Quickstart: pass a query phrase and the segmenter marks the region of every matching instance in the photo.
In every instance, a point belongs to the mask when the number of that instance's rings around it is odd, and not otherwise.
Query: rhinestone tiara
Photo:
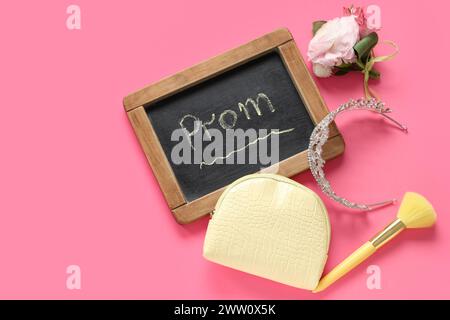
[[[369,204],[364,204],[353,202],[345,198],[338,196],[333,190],[329,182],[326,178],[323,169],[326,161],[322,158],[323,146],[327,141],[329,136],[329,125],[333,122],[337,115],[345,111],[356,110],[366,110],[378,113],[394,123],[403,131],[407,132],[407,127],[401,124],[386,114],[392,112],[391,109],[387,108],[384,103],[374,98],[370,99],[361,98],[357,100],[352,99],[338,107],[337,109],[329,113],[314,129],[311,135],[308,151],[308,158],[310,169],[314,177],[321,189],[328,197],[341,204],[352,209],[365,210],[369,210],[394,203],[395,199]]]

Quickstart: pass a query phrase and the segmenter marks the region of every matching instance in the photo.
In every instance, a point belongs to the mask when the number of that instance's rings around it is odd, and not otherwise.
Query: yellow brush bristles
[[[397,216],[405,225],[408,228],[424,228],[432,226],[436,220],[436,214],[431,204],[422,196],[416,193],[412,192],[407,192],[404,196],[399,210]]]
[[[397,215],[397,218],[382,231],[373,238],[358,249],[321,279],[317,287],[313,292],[319,292],[325,289],[364,261],[385,244],[394,238],[397,234],[401,232],[406,228],[424,228],[431,227],[436,222],[436,214],[431,204],[422,196],[413,192],[407,192],[404,196]]]

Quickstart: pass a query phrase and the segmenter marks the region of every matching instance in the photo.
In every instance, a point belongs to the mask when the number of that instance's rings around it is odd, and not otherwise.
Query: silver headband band
[[[329,135],[329,126],[334,120],[337,115],[345,111],[354,110],[366,110],[378,113],[394,123],[403,131],[407,132],[407,127],[401,124],[386,114],[391,112],[391,109],[387,108],[384,103],[373,98],[368,100],[362,98],[357,100],[351,100],[341,106],[327,115],[315,128],[311,134],[308,152],[308,158],[310,169],[315,179],[324,193],[329,197],[347,207],[360,210],[369,210],[394,203],[395,199],[369,204],[362,204],[350,201],[345,198],[339,196],[334,192],[325,176],[323,169],[326,161],[322,157],[322,148],[328,139]]]

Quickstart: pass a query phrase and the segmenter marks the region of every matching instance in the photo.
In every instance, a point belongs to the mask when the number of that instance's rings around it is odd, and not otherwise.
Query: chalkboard
[[[170,209],[178,223],[188,223],[212,212],[226,185],[245,175],[256,172],[270,165],[270,169],[276,169],[278,174],[290,177],[308,168],[307,151],[310,135],[314,126],[329,113],[288,29],[279,29],[147,86],[124,97],[123,106]],[[336,127],[332,123],[328,142],[324,146],[324,159],[331,159],[344,151],[344,142]],[[205,156],[206,150],[212,151],[209,158]],[[279,141],[279,146],[272,148],[272,143]],[[274,158],[275,151],[279,151],[278,158]],[[158,63],[150,60],[145,63]],[[184,155],[189,155],[187,162]]]
[[[215,119],[204,131],[213,128],[221,130],[224,136],[222,149],[226,149],[225,129],[219,123],[221,114],[226,129],[234,123],[233,129],[257,129],[267,129],[267,135],[273,130],[279,133],[279,161],[283,160],[307,149],[310,135],[314,125],[278,53],[272,52],[203,83],[156,103],[146,106],[147,114],[169,161],[176,178],[186,199],[191,201],[226,186],[238,178],[261,170],[262,165],[258,158],[257,164],[238,164],[236,153],[229,156],[234,156],[234,164],[203,163],[192,164],[195,151],[191,148],[191,164],[174,164],[171,158],[173,148],[179,141],[171,141],[172,132],[176,129],[184,128],[193,133],[196,126],[194,122],[196,118],[204,123]],[[248,147],[238,152],[246,152],[245,159],[249,159],[251,136],[245,143]],[[265,140],[258,140],[257,144],[266,143],[270,151],[272,135]],[[261,115],[259,115],[248,97],[257,103]],[[247,114],[244,108],[239,108],[239,104],[246,106]],[[209,142],[203,141],[203,149]],[[223,152],[222,156],[226,156],[230,152]],[[185,121],[180,125],[183,116]],[[235,142],[236,150],[239,145]]]

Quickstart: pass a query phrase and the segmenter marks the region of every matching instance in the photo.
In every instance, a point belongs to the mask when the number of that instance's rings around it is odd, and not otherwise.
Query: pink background
[[[449,107],[447,102],[449,69],[446,61],[450,47],[447,40],[449,7],[447,1],[429,1],[419,6],[398,1],[358,2],[359,5],[377,4],[381,9],[382,26],[381,39],[395,40],[401,52],[394,60],[377,65],[382,74],[382,80],[372,86],[395,111],[395,117],[409,126],[410,134],[403,134],[378,117],[362,113],[345,116],[337,121],[348,145],[345,154],[327,165],[328,176],[338,192],[362,203],[402,196],[405,191],[415,191],[423,194],[433,203],[438,214],[438,224],[433,230],[408,230],[364,264],[328,290],[318,295],[292,288],[213,264],[202,258],[202,246],[208,218],[186,226],[179,226],[172,217],[123,110],[122,98],[136,89],[280,27],[288,27],[305,56],[313,19],[330,19],[339,15],[348,1],[130,1],[3,1],[0,13],[0,80],[2,103],[0,128],[0,298],[212,298],[331,299],[450,298],[449,221]],[[327,205],[332,226],[332,242],[326,271],[330,269],[395,217],[397,206],[366,214],[351,212],[333,204],[321,195]],[[330,109],[352,97],[363,95],[361,74],[316,81]],[[66,27],[66,7],[73,3],[81,6],[82,30],[69,31]],[[66,266],[78,264],[82,271],[82,290],[66,289]],[[371,263],[381,267],[382,290],[368,290],[366,269]],[[308,171],[294,178],[314,190],[319,191]]]

